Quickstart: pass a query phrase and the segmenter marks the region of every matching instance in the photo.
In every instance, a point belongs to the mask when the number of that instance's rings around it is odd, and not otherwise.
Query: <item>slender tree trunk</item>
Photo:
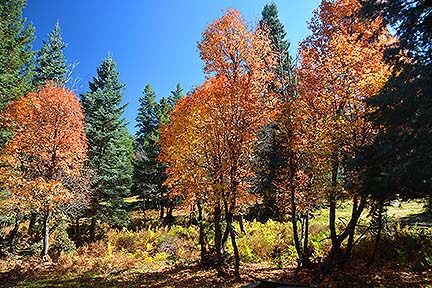
[[[22,216],[21,212],[18,210],[16,210],[15,220],[15,224],[13,230],[10,232],[9,237],[9,248],[10,252],[14,253],[15,251],[15,247],[17,235],[19,229],[20,223],[21,225]]]
[[[97,220],[96,216],[92,216],[91,218],[90,229],[89,233],[90,241],[93,242],[96,240],[96,230]]]
[[[43,246],[41,256],[44,261],[48,260],[47,259],[48,252],[49,246],[49,227],[51,215],[51,211],[45,211],[44,215],[43,216]]]
[[[375,238],[373,251],[369,262],[368,263],[368,267],[371,267],[373,264],[375,260],[378,250],[379,243],[383,226],[383,202],[381,201],[377,204],[379,205],[378,210],[378,221],[377,226],[378,224],[377,231],[376,238]]]
[[[80,226],[80,219],[78,216],[75,220],[75,239],[77,246],[80,246],[81,244]]]
[[[201,203],[201,200],[198,200],[197,203],[198,216],[199,234],[200,255],[200,257],[201,264],[204,264],[207,260],[207,253],[205,240],[204,225],[203,211]]]
[[[161,221],[164,219],[164,205],[165,207],[164,203],[163,192],[161,191],[160,209],[160,213],[159,218]]]
[[[235,231],[231,220],[230,222],[230,230],[229,228],[232,244],[234,252],[235,264],[235,269],[234,274],[236,278],[236,279],[240,279],[240,274],[239,270],[240,264],[240,257],[236,241]],[[231,219],[232,219],[232,213],[231,215]]]
[[[30,216],[29,224],[28,228],[28,232],[31,239],[34,240],[34,231],[37,218],[37,214],[36,212],[32,210]]]
[[[246,229],[245,229],[243,216],[241,213],[239,216],[239,224],[241,232],[244,235],[248,234],[247,233]]]
[[[306,212],[305,215],[304,224],[304,228],[303,247],[303,265],[309,263],[309,255],[308,246],[309,228],[309,212]]]
[[[90,241],[92,242],[96,241],[96,237],[97,219],[99,207],[99,202],[98,197],[94,197],[92,198],[91,207],[91,221],[89,229],[89,233]]]
[[[168,217],[173,218],[173,207],[174,207],[172,202],[169,203],[169,208],[167,214]]]
[[[333,160],[334,161],[332,169],[332,184],[331,182],[332,189],[329,196],[330,207],[329,208],[329,223],[330,233],[332,244],[334,247],[337,243],[336,218],[336,203],[337,183],[337,179],[339,164],[336,156]]]
[[[298,254],[298,267],[300,267],[302,262],[303,256],[300,239],[299,238],[299,234],[298,230],[297,221],[298,218],[296,208],[297,208],[296,203],[296,198],[294,180],[294,174],[295,176],[294,169],[295,169],[293,161],[293,155],[290,155],[289,166],[289,178],[291,209],[291,218],[293,230],[293,234],[294,242],[297,254]],[[297,278],[297,273],[295,273],[295,277],[293,278]],[[295,270],[298,272],[298,269]]]
[[[217,203],[214,208],[214,219],[215,235],[215,239],[216,261],[216,269],[218,273],[218,276],[222,276],[224,275],[223,268],[223,264],[222,243],[222,237],[221,216],[221,211],[220,202],[217,202]]]
[[[224,233],[222,239],[222,248],[224,255],[225,253],[226,246],[230,233],[230,225],[231,227],[230,220],[232,223],[232,219],[230,219],[229,212],[228,204],[226,200],[224,200],[225,219],[226,225]]]
[[[322,266],[320,273],[318,273],[316,278],[320,281],[320,277],[326,275],[330,272],[335,259],[340,253],[341,245],[342,243],[356,227],[358,220],[365,206],[366,202],[365,198],[361,198],[357,210],[352,215],[350,221],[344,231],[336,238],[336,242],[332,246],[330,252],[327,257]]]
[[[344,256],[340,264],[341,264],[342,267],[346,267],[345,266],[344,264],[348,262],[351,256],[352,251],[354,243],[355,229],[356,228],[352,229],[351,230],[349,234],[348,239],[348,240]],[[358,197],[354,195],[352,213],[351,218],[355,217],[355,214],[358,208]]]

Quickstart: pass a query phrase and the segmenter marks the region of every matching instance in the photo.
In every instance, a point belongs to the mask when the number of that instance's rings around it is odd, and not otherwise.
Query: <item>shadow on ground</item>
[[[406,226],[406,225],[410,226],[425,227],[432,227],[432,214],[430,213],[424,212],[422,213],[412,214],[405,217],[400,218],[400,222],[401,226]]]
[[[208,288],[215,287],[235,287],[248,282],[245,280],[237,283],[231,278],[218,278],[214,276],[217,273],[213,270],[204,270],[198,266],[192,266],[188,267],[179,267],[158,272],[145,273],[141,272],[125,272],[114,275],[109,275],[105,276],[85,275],[79,277],[69,278],[62,276],[57,278],[53,275],[48,276],[30,277],[23,280],[15,280],[2,277],[6,275],[0,275],[0,287],[79,287],[94,287],[98,288],[119,287],[147,287],[151,288],[174,287],[204,287]]]

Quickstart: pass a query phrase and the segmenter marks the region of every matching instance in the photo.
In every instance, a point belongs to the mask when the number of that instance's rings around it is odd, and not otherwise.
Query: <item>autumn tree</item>
[[[68,69],[65,57],[62,50],[67,47],[67,43],[63,42],[61,28],[58,20],[57,21],[52,32],[48,34],[48,41],[43,40],[43,47],[38,51],[36,59],[33,82],[37,86],[44,85],[46,80],[53,81],[60,85],[64,85],[67,81],[67,77]]]
[[[94,170],[94,176],[92,180],[93,193],[91,205],[91,213],[90,238],[94,240],[96,236],[96,226],[98,220],[117,226],[125,226],[128,220],[123,198],[129,195],[132,179],[132,144],[123,115],[126,105],[122,104],[122,100],[124,85],[120,83],[116,62],[109,56],[102,61],[97,70],[97,74],[89,84],[89,92],[82,96],[82,101],[85,115],[86,133],[89,144],[89,166]]]
[[[271,216],[276,216],[281,214],[276,204],[276,196],[277,190],[276,179],[279,168],[284,165],[285,161],[281,156],[281,142],[277,140],[278,136],[278,118],[275,121],[265,126],[258,134],[258,142],[257,149],[256,166],[257,172],[253,190],[263,195],[264,215]],[[292,83],[290,75],[293,73],[289,48],[290,44],[286,38],[286,33],[284,27],[279,18],[276,3],[271,3],[264,6],[260,23],[261,28],[268,29],[272,49],[276,57],[276,61],[274,79],[270,84],[270,89],[277,93],[280,99],[289,98],[285,96],[291,93]]]
[[[6,113],[14,132],[14,136],[1,151],[2,159],[8,165],[2,168],[1,179],[12,196],[14,204],[25,210],[35,211],[43,215],[43,246],[41,254],[44,259],[47,255],[49,247],[50,224],[52,219],[61,212],[64,204],[72,202],[79,196],[75,194],[74,185],[70,185],[72,178],[76,179],[82,177],[82,169],[86,160],[87,146],[84,128],[84,116],[78,99],[74,93],[50,82],[35,92],[31,92],[9,106]]]
[[[222,274],[222,254],[223,240],[221,221],[222,212],[226,215],[226,235],[230,237],[233,245],[235,258],[235,275],[239,277],[239,268],[240,260],[233,227],[233,217],[242,203],[250,199],[249,181],[253,173],[252,165],[253,149],[256,142],[256,132],[272,120],[276,100],[268,90],[269,82],[273,76],[273,67],[274,59],[267,31],[260,28],[249,30],[239,12],[230,8],[219,20],[215,20],[203,33],[203,38],[198,45],[201,57],[205,64],[204,72],[211,75],[204,84],[179,103],[174,112],[175,116],[177,110],[187,113],[182,120],[182,115],[171,118],[171,123],[163,128],[161,144],[162,150],[161,161],[168,163],[168,184],[172,185],[173,195],[179,195],[186,199],[203,199],[213,214],[215,230],[215,244],[218,273]],[[194,103],[190,111],[182,111],[187,103]],[[190,181],[191,188],[181,185]],[[188,180],[182,175],[192,175],[192,179]]]
[[[328,173],[325,192],[329,207],[329,225],[332,248],[322,268],[324,274],[328,272],[334,261],[336,255],[341,255],[341,245],[347,239],[346,253],[344,259],[348,259],[353,243],[354,233],[357,221],[366,204],[366,197],[359,192],[358,171],[346,171],[346,163],[355,156],[356,148],[372,142],[375,132],[365,115],[371,108],[366,105],[365,101],[381,89],[389,76],[388,68],[383,59],[383,52],[390,39],[387,32],[379,29],[381,17],[365,21],[355,16],[361,7],[357,0],[346,0],[328,1],[324,0],[314,15],[309,26],[313,34],[300,44],[300,105],[304,105],[309,112],[306,122],[309,133],[304,136],[315,145],[314,151],[320,158],[321,168]],[[352,199],[353,206],[351,218],[342,230],[338,231],[336,220],[336,204],[338,199]]]
[[[266,191],[264,201],[266,205],[273,205],[273,209],[278,215],[289,214],[292,223],[294,244],[298,257],[298,268],[308,263],[308,219],[310,211],[316,198],[311,192],[312,188],[311,181],[313,173],[310,165],[305,160],[306,153],[301,149],[302,139],[302,116],[308,111],[302,111],[302,107],[297,104],[298,94],[297,79],[294,68],[294,63],[289,53],[289,43],[286,39],[284,28],[278,17],[277,6],[273,3],[265,6],[262,12],[261,26],[268,27],[270,32],[269,36],[276,59],[274,78],[270,86],[280,101],[279,107],[280,111],[273,123],[265,127],[260,133],[259,157],[256,165],[261,168],[261,183],[260,188]],[[297,281],[297,269],[293,280]]]

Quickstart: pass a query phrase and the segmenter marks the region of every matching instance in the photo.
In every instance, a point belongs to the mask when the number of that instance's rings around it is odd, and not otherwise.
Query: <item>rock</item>
[[[115,269],[111,271],[107,274],[110,275],[118,275],[119,273],[119,271]]]
[[[391,206],[396,207],[401,207],[401,202],[399,201],[391,201],[390,204]]]

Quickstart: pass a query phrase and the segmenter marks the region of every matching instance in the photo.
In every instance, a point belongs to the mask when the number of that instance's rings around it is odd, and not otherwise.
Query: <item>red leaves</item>
[[[355,148],[369,143],[373,140],[374,130],[365,115],[371,108],[367,106],[365,100],[379,91],[389,76],[389,70],[383,59],[384,47],[392,40],[388,33],[379,29],[381,19],[377,18],[372,21],[364,21],[356,16],[361,4],[356,0],[339,0],[335,1],[323,1],[319,10],[315,13],[310,25],[313,34],[300,44],[300,66],[298,72],[300,80],[300,96],[297,100],[299,106],[304,111],[305,115],[303,122],[303,138],[308,140],[303,145],[302,151],[307,151],[309,155],[315,155],[314,166],[320,166],[319,171],[330,171],[333,161],[342,161],[341,157],[351,157]],[[320,186],[325,188],[330,179],[325,179]],[[373,38],[366,36],[371,34],[373,30],[377,36]],[[356,177],[352,174],[350,178]]]
[[[2,178],[11,193],[35,209],[42,207],[50,209],[59,203],[71,201],[72,193],[62,184],[62,178],[68,176],[78,176],[86,158],[87,146],[84,129],[83,114],[79,101],[74,93],[64,88],[49,83],[37,92],[30,93],[10,105],[6,112],[14,133],[14,138],[10,140],[1,152],[2,160],[8,163],[9,167],[3,169]]]
[[[257,131],[274,118],[277,99],[268,89],[268,84],[272,81],[275,61],[270,42],[265,31],[258,29],[249,32],[238,10],[228,10],[221,18],[213,23],[204,31],[202,40],[198,45],[201,57],[205,63],[204,72],[212,74],[205,82],[177,104],[170,117],[171,123],[161,129],[161,160],[169,164],[167,183],[173,186],[175,195],[181,195],[188,199],[205,196],[211,201],[219,201],[223,199],[234,205],[239,200],[248,199],[247,180],[253,175],[251,164]]]

